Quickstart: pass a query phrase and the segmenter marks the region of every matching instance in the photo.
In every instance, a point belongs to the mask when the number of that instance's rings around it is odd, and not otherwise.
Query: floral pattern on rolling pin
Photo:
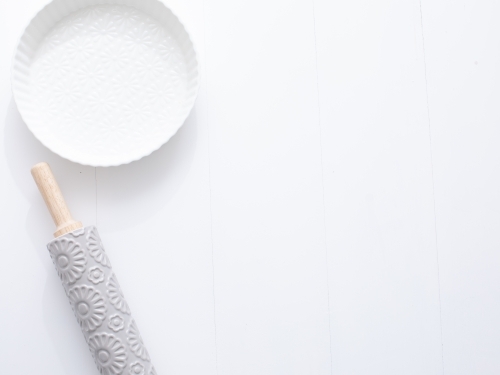
[[[150,358],[146,348],[145,347],[141,336],[135,322],[133,318],[129,325],[127,332],[128,336],[127,335],[127,340],[132,351],[137,357],[142,359],[146,361],[150,361]]]
[[[143,365],[139,362],[136,362],[130,365],[129,374],[132,375],[145,375],[145,369]]]
[[[88,273],[87,278],[94,284],[99,284],[99,283],[104,281],[104,277],[105,275],[102,269],[97,266],[92,268],[91,268]]]
[[[84,252],[78,243],[71,239],[63,237],[52,242],[48,246],[51,257],[56,267],[59,276],[64,284],[72,284],[81,277],[86,268],[87,260]]]
[[[85,228],[82,228],[75,230],[71,232],[70,232],[73,237],[78,237],[85,233]]]
[[[156,375],[149,356],[136,324],[130,313],[130,309],[121,290],[118,280],[111,267],[105,267],[99,261],[100,257],[89,256],[88,239],[92,237],[96,239],[96,246],[100,248],[93,251],[97,255],[101,249],[100,240],[97,235],[97,230],[93,226],[84,228],[76,237],[74,232],[66,234],[51,241],[48,245],[48,249],[63,282],[64,289],[92,354],[99,369],[100,375]],[[62,255],[68,259],[67,265]],[[61,267],[57,264],[61,261]]]
[[[76,286],[69,291],[68,296],[70,300],[70,303],[81,327],[85,331],[93,331],[100,326],[106,317],[106,308],[105,301],[101,293],[90,286],[82,285],[80,286]]]
[[[107,286],[108,287],[107,291],[111,304],[118,310],[122,312],[130,315],[130,310],[119,285],[115,275],[114,276],[114,272],[109,279]]]
[[[92,355],[101,375],[118,375],[122,373],[127,363],[127,357],[125,348],[120,340],[111,334],[103,333],[99,333],[89,337],[89,347]]]
[[[120,315],[116,314],[109,317],[108,326],[111,329],[115,332],[117,332],[123,329],[124,327],[124,320]]]
[[[94,226],[87,234],[87,247],[91,256],[99,263],[107,267],[111,267],[111,264],[106,254],[102,243],[99,234]]]

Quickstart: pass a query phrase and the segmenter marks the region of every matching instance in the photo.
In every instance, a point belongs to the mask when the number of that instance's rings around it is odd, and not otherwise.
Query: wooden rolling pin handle
[[[58,237],[82,227],[82,223],[73,219],[49,165],[45,161],[32,166],[31,173],[44,200],[51,215],[57,227],[53,237]]]

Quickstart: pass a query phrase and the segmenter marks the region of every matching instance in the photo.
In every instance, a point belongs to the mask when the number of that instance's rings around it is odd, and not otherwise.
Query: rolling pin
[[[98,369],[101,375],[157,375],[155,370],[124,296],[95,226],[83,227],[81,222],[75,221],[72,217],[56,181],[48,164],[44,162],[35,165],[31,170],[32,175],[56,225],[55,238],[46,245],[70,303]]]

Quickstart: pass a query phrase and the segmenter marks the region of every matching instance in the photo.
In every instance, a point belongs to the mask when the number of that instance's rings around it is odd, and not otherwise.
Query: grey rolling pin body
[[[47,246],[51,257],[95,362],[101,375],[157,375],[149,356],[113,270],[95,226],[82,227],[81,223],[73,221],[48,164],[40,163],[31,168],[33,176],[57,226],[55,237]]]

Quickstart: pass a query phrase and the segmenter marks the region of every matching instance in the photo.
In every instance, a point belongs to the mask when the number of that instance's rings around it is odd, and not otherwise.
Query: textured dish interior
[[[19,109],[28,126],[38,139],[55,153],[78,163],[96,166],[106,166],[124,164],[150,154],[168,140],[183,123],[194,103],[198,86],[198,75],[196,58],[192,44],[183,26],[167,7],[156,0],[143,0],[137,1],[55,0],[42,10],[31,22],[20,41],[13,65],[13,83],[14,95]]]

